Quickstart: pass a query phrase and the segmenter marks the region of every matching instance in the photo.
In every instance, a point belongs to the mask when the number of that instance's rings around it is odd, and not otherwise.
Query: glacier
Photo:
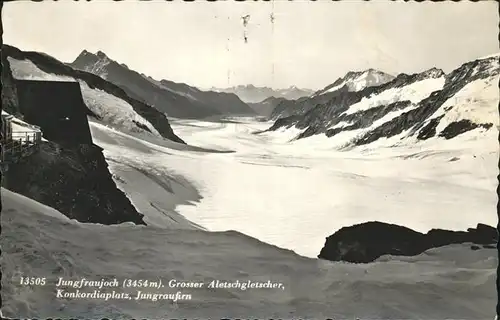
[[[265,131],[272,123],[245,117],[208,121],[169,118],[173,130],[188,143],[182,144],[161,138],[150,122],[141,117],[123,100],[80,83],[86,105],[102,119],[89,119],[93,141],[102,148],[114,181],[144,218],[146,226],[125,223],[110,226],[77,222],[69,219],[59,211],[2,188],[2,276],[3,316],[37,318],[82,316],[88,318],[249,318],[346,318],[351,317],[375,319],[398,318],[488,318],[494,311],[497,298],[495,283],[498,258],[494,248],[471,249],[470,244],[452,245],[431,249],[415,257],[383,256],[373,263],[355,264],[315,259],[327,237],[344,226],[375,220],[405,226],[421,232],[436,228],[463,230],[479,223],[497,225],[498,125],[494,111],[498,98],[493,78],[478,79],[467,84],[439,108],[431,117],[442,117],[437,132],[459,119],[493,123],[491,130],[473,129],[448,140],[437,135],[425,140],[415,139],[410,130],[363,145],[347,147],[352,140],[410,110],[435,90],[442,88],[444,79],[437,77],[383,92],[351,106],[350,110],[364,110],[401,99],[411,99],[411,104],[406,108],[388,113],[366,128],[341,132],[330,138],[320,134],[301,139],[294,139],[305,130],[294,127]],[[182,289],[193,299],[181,301],[66,300],[54,298],[54,285],[33,288],[20,286],[16,282],[22,275],[34,275],[54,280],[58,277],[97,279],[104,278],[194,281],[275,281],[283,284],[284,290]],[[30,62],[10,59],[15,78],[72,81],[76,79],[43,72]],[[134,120],[149,128],[152,134],[136,129]],[[176,295],[176,291],[165,288],[163,292]]]

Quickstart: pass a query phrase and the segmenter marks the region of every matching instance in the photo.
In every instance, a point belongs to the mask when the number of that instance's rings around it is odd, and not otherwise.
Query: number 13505
[[[23,285],[37,285],[44,286],[46,283],[46,278],[34,277],[21,277],[20,280],[20,284]]]

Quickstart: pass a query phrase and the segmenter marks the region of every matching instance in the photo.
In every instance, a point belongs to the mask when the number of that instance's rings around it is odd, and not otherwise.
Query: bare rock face
[[[420,73],[408,75],[403,73],[394,78],[386,77],[382,81],[370,86],[365,86],[365,80],[359,83],[358,74],[350,73],[330,86],[314,95],[294,101],[281,101],[273,108],[270,118],[276,121],[268,130],[273,131],[282,128],[294,127],[303,131],[296,139],[306,138],[314,135],[321,134],[331,137],[343,131],[351,131],[370,127],[390,112],[401,111],[398,115],[382,124],[376,126],[348,143],[352,146],[356,146],[369,144],[383,138],[389,138],[407,131],[418,139],[423,140],[438,136],[447,139],[451,139],[461,134],[477,128],[489,129],[493,127],[492,123],[476,123],[466,119],[460,119],[456,122],[450,124],[440,133],[435,132],[443,117],[432,118],[434,114],[447,101],[458,93],[468,84],[477,80],[486,79],[497,76],[500,72],[498,57],[490,57],[467,62],[448,74],[439,69],[433,68]],[[365,99],[386,93],[390,94],[422,80],[443,79],[444,83],[442,87],[433,91],[407,111],[402,110],[410,106],[410,101],[399,100],[383,103],[378,106],[351,113],[347,112],[351,106]],[[350,125],[339,127],[334,127],[341,122],[351,123]],[[354,86],[360,90],[353,90]],[[449,112],[452,107],[444,111]]]
[[[402,226],[373,221],[343,228],[327,238],[325,245],[318,256],[318,258],[332,261],[342,261],[356,263],[368,263],[374,261],[383,255],[408,256],[415,256],[429,249],[452,244],[469,243],[483,245],[489,245],[496,244],[498,240],[498,234],[495,228],[482,224],[478,224],[476,228],[470,228],[466,231],[453,231],[438,229],[432,229],[428,233],[424,234]]]
[[[82,144],[70,146],[63,146],[54,142],[41,142],[40,151],[10,167],[6,173],[8,183],[7,188],[12,191],[23,195],[56,209],[70,218],[81,222],[98,223],[109,225],[130,222],[137,224],[144,224],[142,214],[137,212],[123,192],[117,188],[110,173],[101,148],[93,144]]]

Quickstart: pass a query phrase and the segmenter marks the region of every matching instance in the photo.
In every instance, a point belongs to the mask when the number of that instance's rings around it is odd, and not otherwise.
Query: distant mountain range
[[[294,87],[282,90],[255,87],[251,85],[218,90],[233,91],[233,93],[200,90],[189,85],[165,80],[157,80],[129,69],[126,65],[117,63],[101,52],[94,54],[84,50],[73,63],[65,64],[43,53],[25,51],[9,46],[4,46],[2,59],[15,79],[29,79],[71,81],[79,81],[84,101],[90,115],[108,124],[127,131],[143,132],[183,143],[181,139],[174,134],[166,116],[202,119],[211,116],[262,115],[275,121],[268,131],[293,129],[295,140],[322,135],[335,140],[339,148],[368,144],[383,138],[397,137],[424,140],[434,137],[450,139],[472,130],[485,131],[498,126],[498,95],[499,55],[484,57],[463,64],[448,74],[437,68],[432,68],[419,73],[391,75],[378,70],[352,71],[321,90],[315,92]],[[3,98],[6,110],[16,103],[14,98]],[[4,91],[11,90],[11,85],[4,78]],[[241,99],[256,101],[264,96],[262,101],[245,103]]]
[[[276,97],[272,96],[260,102],[254,103],[248,103],[249,106],[258,114],[266,118],[269,118],[276,107],[276,106],[285,101],[294,101],[292,100],[287,100],[286,98],[280,97]]]
[[[358,91],[364,88],[379,85],[392,80],[394,76],[372,69],[359,72],[349,72],[343,77],[336,80],[335,82],[321,90],[315,92],[309,89],[302,89],[292,86],[286,89],[274,89],[267,87],[257,87],[253,85],[242,85],[234,87],[222,89],[212,88],[212,90],[223,92],[228,92],[233,93],[239,96],[241,100],[247,102],[250,107],[260,115],[268,117],[272,114],[275,107],[279,104],[287,100],[293,101],[296,100],[305,100],[311,97],[319,96],[331,92],[340,90],[353,91]]]
[[[255,115],[255,111],[239,99],[235,94],[201,90],[183,83],[177,83],[167,80],[157,80],[128,68],[125,64],[121,64],[111,59],[104,53],[100,51],[94,54],[85,50],[69,65],[73,68],[94,74],[120,87],[132,97],[156,108],[170,117],[185,118],[201,118],[215,116]]]
[[[292,101],[286,100],[278,101],[270,115],[275,121],[268,131],[283,130],[293,132],[296,140],[321,135],[331,138],[332,147],[344,148],[368,144],[383,138],[398,137],[398,141],[411,139],[424,140],[434,137],[450,139],[470,131],[484,132],[498,125],[498,105],[499,55],[497,54],[465,63],[448,74],[439,69],[434,68],[415,74],[400,74],[395,77],[372,69],[360,72],[350,72],[330,85],[308,97]]]
[[[219,92],[233,93],[237,95],[242,101],[249,103],[258,103],[263,101],[271,97],[280,98],[284,98],[288,100],[293,100],[308,96],[314,93],[314,91],[309,89],[303,89],[292,86],[288,88],[284,89],[274,89],[267,87],[258,87],[251,85],[241,85],[229,88],[212,88],[212,90]]]

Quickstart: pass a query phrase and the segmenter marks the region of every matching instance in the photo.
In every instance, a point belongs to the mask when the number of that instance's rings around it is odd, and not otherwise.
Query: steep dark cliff
[[[9,65],[8,57],[18,60],[29,60],[35,64],[39,69],[47,73],[52,74],[71,77],[77,80],[83,81],[91,88],[101,90],[122,100],[129,104],[136,113],[148,121],[163,137],[179,143],[184,143],[184,141],[175,135],[171,127],[165,114],[146,104],[129,96],[123,89],[91,73],[73,69],[69,66],[45,54],[28,51],[22,51],[14,47],[7,45],[3,45],[2,49],[3,53],[2,58],[3,65]],[[148,129],[136,122],[137,127],[143,130]]]
[[[98,223],[109,225],[125,222],[132,222],[138,224],[144,224],[142,214],[138,213],[124,193],[117,188],[108,169],[101,148],[93,144],[81,144],[70,146],[63,146],[54,142],[42,142],[39,152],[29,157],[10,167],[6,174],[8,183],[7,188],[12,191],[23,195],[56,209],[67,216],[81,222]]]
[[[383,255],[408,256],[415,256],[429,249],[452,244],[471,243],[494,248],[498,240],[498,233],[495,228],[482,224],[478,224],[476,228],[470,228],[466,231],[453,231],[438,229],[432,229],[428,233],[424,234],[405,227],[396,225],[379,222],[368,222],[348,227],[344,227],[327,238],[326,242],[317,258],[333,261],[343,261],[355,263],[368,263],[374,261]],[[471,246],[471,249],[480,249],[476,246]]]

